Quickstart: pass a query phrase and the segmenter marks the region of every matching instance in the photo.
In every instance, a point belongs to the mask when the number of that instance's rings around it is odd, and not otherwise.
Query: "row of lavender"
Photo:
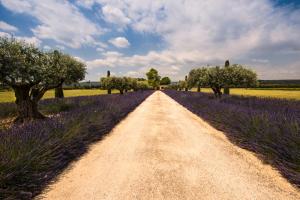
[[[261,159],[277,168],[286,178],[299,187],[300,187],[300,101],[274,99],[266,98],[247,97],[237,96],[228,96],[221,99],[214,99],[210,94],[190,92],[180,92],[170,90],[165,93],[190,110],[220,130],[224,131],[227,137],[234,143],[242,147],[257,153]]]
[[[64,100],[46,100],[42,102],[43,106],[60,105],[63,103],[64,106],[70,108],[69,111],[57,113],[46,120],[32,122],[21,125],[14,126],[7,130],[0,131],[0,199],[10,198],[13,199],[30,199],[39,194],[42,189],[50,182],[71,162],[87,151],[88,146],[92,143],[99,140],[115,126],[118,122],[143,101],[146,97],[150,95],[152,91],[146,91],[142,92],[135,92],[122,95],[107,95],[84,97],[67,98]]]

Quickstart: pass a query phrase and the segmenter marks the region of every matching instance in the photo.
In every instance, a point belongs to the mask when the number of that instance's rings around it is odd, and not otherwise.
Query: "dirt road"
[[[170,98],[162,92],[155,92],[124,120],[103,140],[91,147],[90,151],[65,172],[56,183],[52,185],[44,195],[45,199],[68,199],[72,200],[103,199],[111,200],[118,199],[122,200],[145,199],[168,199],[172,200],[181,199],[261,199],[300,199],[300,191],[293,187],[274,170],[270,166],[265,165],[250,153],[235,146],[228,141],[224,135],[213,128]]]

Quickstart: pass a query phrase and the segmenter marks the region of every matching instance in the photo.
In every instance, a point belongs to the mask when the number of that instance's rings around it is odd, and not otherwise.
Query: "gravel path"
[[[187,110],[162,92],[157,91],[147,99],[112,131],[105,139],[92,146],[89,152],[62,174],[57,182],[50,186],[43,196],[47,199],[68,199],[73,200],[104,199],[111,200],[118,199],[122,200],[145,199],[168,199],[172,200],[181,199],[231,199],[285,199],[300,199],[300,191],[293,187],[273,169],[269,165],[265,165],[251,153],[231,144],[225,136],[210,126],[201,119]]]

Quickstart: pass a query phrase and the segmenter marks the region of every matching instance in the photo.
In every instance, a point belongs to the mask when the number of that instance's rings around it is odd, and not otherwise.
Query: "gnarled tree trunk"
[[[221,98],[222,95],[221,88],[217,87],[212,87],[212,89],[214,93],[215,97],[220,98]]]
[[[16,99],[17,108],[18,114],[17,119],[16,117],[15,122],[22,122],[34,119],[42,119],[46,117],[38,111],[38,104],[36,100],[31,99],[29,94],[30,90],[30,87],[26,86],[18,87],[14,88]]]
[[[59,87],[55,88],[55,98],[64,98],[64,94],[63,89],[61,84]]]
[[[107,92],[107,94],[111,94],[111,89],[108,89]]]
[[[199,86],[197,86],[197,92],[201,92],[201,87]]]

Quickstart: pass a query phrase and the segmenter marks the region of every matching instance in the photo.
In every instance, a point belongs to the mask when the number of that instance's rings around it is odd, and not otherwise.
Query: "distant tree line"
[[[300,80],[259,80],[258,83],[259,83],[258,86],[260,88],[300,88]]]
[[[121,93],[119,94],[124,94],[124,93],[132,90],[135,91],[141,90],[145,90],[149,89],[148,85],[143,81],[138,81],[140,80],[144,80],[142,79],[127,77],[122,77],[112,76],[110,75],[110,71],[107,71],[107,75],[106,77],[102,77],[100,81],[101,88],[107,90],[107,93],[110,94],[113,89],[117,90]]]
[[[125,92],[133,90],[134,91],[152,89],[160,89],[160,85],[164,85],[164,86],[168,85],[172,82],[171,81],[169,77],[163,77],[162,80],[159,75],[157,70],[153,68],[152,68],[146,73],[147,79],[147,80],[143,78],[139,78],[123,77],[111,76],[110,71],[107,71],[107,76],[100,79],[100,82],[101,88],[107,90],[108,94],[110,94],[113,89],[117,90],[122,94]]]

